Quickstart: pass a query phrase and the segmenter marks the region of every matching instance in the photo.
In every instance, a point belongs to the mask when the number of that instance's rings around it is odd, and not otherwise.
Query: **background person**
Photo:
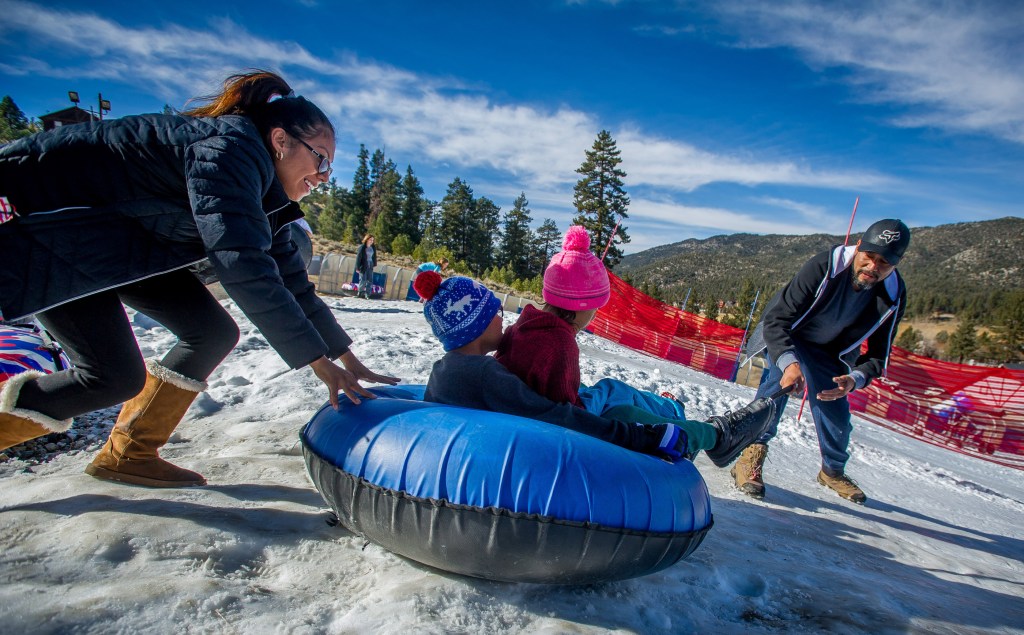
[[[425,271],[434,271],[443,276],[444,271],[448,268],[449,262],[447,258],[442,258],[435,262],[425,262],[418,266],[414,277]]]
[[[818,437],[822,463],[817,481],[837,492],[840,496],[857,503],[866,502],[866,495],[845,473],[852,425],[847,395],[883,374],[907,302],[905,283],[895,268],[910,244],[910,230],[901,220],[887,219],[872,224],[854,247],[837,246],[810,259],[789,283],[770,301],[763,318],[763,335],[767,350],[768,364],[756,396],[772,394],[780,387],[792,386],[798,395],[807,384],[807,397]],[[737,487],[752,497],[763,498],[765,489],[761,474],[769,443],[774,436],[788,397],[782,397],[778,412],[765,435],[745,450],[732,470]],[[861,353],[861,344],[867,340],[867,353]]]
[[[372,291],[373,281],[373,271],[377,264],[377,254],[374,246],[375,238],[372,234],[366,234],[362,240],[356,256],[356,269],[359,273],[360,278],[357,293],[357,297],[364,297],[369,299]]]
[[[7,380],[0,389],[0,448],[70,427],[72,417],[125,402],[109,439],[86,471],[95,477],[165,487],[205,484],[203,476],[163,461],[156,451],[164,445],[209,376],[236,344],[240,331],[229,315],[187,266],[208,258],[225,290],[291,368],[310,366],[337,406],[339,389],[357,404],[360,396],[373,398],[357,380],[394,384],[398,380],[368,371],[349,348],[352,341],[313,289],[291,237],[291,222],[303,216],[296,202],[329,177],[335,148],[334,128],[320,108],[294,93],[281,76],[259,70],[227,78],[222,92],[205,99],[209,103],[180,115],[142,115],[62,127],[0,147],[0,194],[16,208],[14,218],[0,225],[0,250],[6,261],[0,272],[0,315],[13,320],[33,313],[70,356],[73,367],[53,374],[24,373]],[[165,326],[178,340],[161,360],[143,360],[122,302]]]

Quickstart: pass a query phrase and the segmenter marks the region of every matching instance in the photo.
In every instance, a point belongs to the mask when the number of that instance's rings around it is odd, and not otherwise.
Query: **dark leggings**
[[[75,300],[38,314],[37,319],[70,357],[72,368],[27,382],[22,388],[16,406],[62,420],[124,402],[142,391],[147,375],[144,361],[122,303],[155,320],[177,337],[177,342],[159,363],[166,368],[194,380],[205,381],[235,346],[239,337],[238,327],[227,312],[198,279],[186,268]]]

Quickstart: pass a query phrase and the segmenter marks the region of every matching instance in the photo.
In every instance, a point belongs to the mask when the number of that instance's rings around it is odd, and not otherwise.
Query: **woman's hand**
[[[358,395],[371,399],[377,398],[358,383],[358,377],[350,371],[340,367],[325,357],[322,357],[309,364],[317,377],[326,384],[329,390],[329,400],[333,408],[337,410],[339,406],[338,391],[343,391],[348,398],[356,405],[361,403]]]
[[[339,361],[343,364],[348,371],[354,375],[357,380],[363,380],[368,382],[394,385],[401,381],[399,378],[395,377],[381,375],[367,369],[356,357],[353,352],[349,351],[339,357]]]

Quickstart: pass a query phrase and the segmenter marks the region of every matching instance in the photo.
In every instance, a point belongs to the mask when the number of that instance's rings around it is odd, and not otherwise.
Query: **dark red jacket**
[[[583,408],[578,393],[581,382],[579,360],[580,354],[574,327],[559,317],[528,304],[520,315],[516,323],[506,330],[495,355],[496,359],[537,393],[556,403],[569,403]]]

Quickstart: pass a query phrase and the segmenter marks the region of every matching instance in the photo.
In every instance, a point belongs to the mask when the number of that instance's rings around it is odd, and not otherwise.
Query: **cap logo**
[[[878,237],[879,240],[889,244],[900,239],[900,232],[887,229],[880,233]]]
[[[444,315],[446,316],[456,312],[461,313],[470,307],[472,300],[472,295],[465,295],[460,299],[449,304],[444,311]]]

